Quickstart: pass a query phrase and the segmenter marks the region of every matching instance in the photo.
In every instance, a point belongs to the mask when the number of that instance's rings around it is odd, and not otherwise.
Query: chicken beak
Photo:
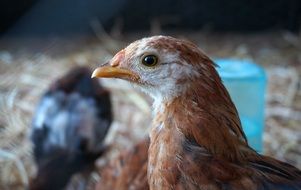
[[[99,67],[94,70],[92,74],[92,78],[96,78],[94,77],[101,78],[116,78],[125,79],[133,81],[138,81],[140,77],[136,74],[129,70],[116,67],[110,66],[102,66],[104,67]]]
[[[137,81],[141,78],[137,74],[133,72],[128,69],[122,68],[120,66],[124,60],[125,58],[125,50],[121,50],[113,57],[111,61],[110,61],[106,64],[94,70],[91,77],[94,78],[94,77],[101,78],[118,78],[133,81]]]

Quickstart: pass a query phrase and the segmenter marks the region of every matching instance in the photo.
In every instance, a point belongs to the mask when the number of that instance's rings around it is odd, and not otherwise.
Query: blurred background
[[[226,60],[230,59],[241,60],[247,60],[264,69],[267,85],[264,90],[257,93],[265,99],[264,106],[261,110],[263,115],[263,146],[259,151],[267,155],[272,156],[301,168],[301,34],[300,30],[301,22],[301,1],[297,0],[234,0],[230,1],[214,0],[158,0],[150,1],[128,0],[113,0],[109,1],[93,0],[1,0],[0,5],[0,143],[0,189],[11,189],[24,188],[37,171],[33,156],[33,147],[29,137],[30,126],[40,98],[51,83],[76,66],[87,66],[92,69],[108,60],[118,51],[131,42],[145,36],[156,35],[168,35],[193,41],[213,59]],[[106,143],[113,145],[108,154],[98,160],[96,165],[99,169],[110,159],[115,156],[122,150],[134,144],[147,135],[147,131],[150,125],[151,117],[150,99],[143,94],[132,89],[130,85],[122,81],[116,80],[101,80],[103,86],[110,90],[113,107],[113,122],[106,138]],[[92,177],[95,182],[99,178],[96,171]]]

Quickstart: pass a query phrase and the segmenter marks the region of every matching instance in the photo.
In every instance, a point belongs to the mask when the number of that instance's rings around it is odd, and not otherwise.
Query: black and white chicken
[[[49,89],[42,97],[34,115],[30,136],[34,147],[33,151],[38,170],[36,178],[31,181],[30,186],[30,190],[36,190],[41,189],[46,190],[63,189],[67,184],[72,175],[94,165],[94,161],[104,152],[105,148],[103,141],[109,129],[112,119],[112,114],[110,96],[109,92],[102,87],[97,80],[91,78],[91,70],[85,67],[78,67],[73,69],[52,84]]]

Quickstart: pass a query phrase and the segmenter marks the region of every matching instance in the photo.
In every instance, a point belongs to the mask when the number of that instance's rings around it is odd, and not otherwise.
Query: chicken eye
[[[158,58],[154,55],[147,55],[143,57],[142,60],[142,64],[146,66],[151,67],[156,65],[158,61]]]

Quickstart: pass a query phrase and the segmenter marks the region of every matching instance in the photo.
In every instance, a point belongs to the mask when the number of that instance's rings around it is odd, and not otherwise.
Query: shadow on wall
[[[31,8],[26,9],[24,4],[16,4],[17,0],[9,1],[12,3],[8,3],[4,6],[1,6],[1,9],[5,9],[6,6],[10,9],[10,13],[14,11],[21,10],[20,6],[24,6],[23,11],[24,11],[22,16],[15,20],[14,19],[13,15],[8,15],[10,16],[6,21],[6,26],[1,25],[1,32],[6,36],[67,36],[71,34],[77,35],[82,34],[88,35],[92,34],[91,23],[92,20],[96,19],[101,23],[105,23],[117,14],[125,4],[126,0],[112,0],[108,1],[92,0],[32,0],[28,2],[31,6],[27,5],[26,6]],[[0,18],[6,18],[3,16]]]
[[[199,29],[205,27],[215,30],[238,31],[257,31],[267,29],[287,29],[293,31],[298,31],[300,26],[301,10],[301,2],[298,0],[255,0],[251,1],[245,0],[235,0],[231,1],[215,0],[156,0],[147,2],[138,0],[113,0],[109,1],[91,0],[32,0],[28,1],[14,0],[5,0],[1,2],[0,10],[1,18],[0,33],[12,36],[16,35],[21,36],[41,36],[80,34],[92,34],[91,21],[97,19],[107,29],[113,26],[117,19],[122,22],[123,30],[148,30],[152,24],[158,24],[165,29],[170,28],[176,29],[180,28]]]

